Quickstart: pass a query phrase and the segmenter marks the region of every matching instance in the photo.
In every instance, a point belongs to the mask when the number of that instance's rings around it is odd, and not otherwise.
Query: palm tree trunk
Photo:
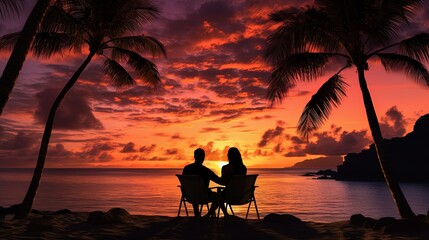
[[[8,100],[14,86],[17,78],[25,60],[27,53],[30,48],[35,36],[38,29],[49,6],[50,6],[51,0],[38,0],[26,21],[19,37],[14,47],[10,57],[3,71],[0,81],[0,116]]]
[[[409,205],[397,181],[390,171],[390,165],[388,153],[387,153],[384,139],[383,139],[378,120],[373,104],[370,93],[367,86],[364,74],[364,67],[358,67],[358,72],[359,82],[363,98],[368,121],[374,142],[377,153],[377,156],[386,182],[393,198],[397,208],[402,218],[411,219],[415,219],[416,216]]]
[[[86,59],[79,68],[69,80],[55,100],[52,106],[46,123],[42,140],[40,147],[38,159],[36,167],[34,171],[32,179],[29,187],[25,197],[18,211],[15,216],[16,219],[23,218],[27,217],[31,211],[34,200],[37,192],[44,167],[51,134],[55,117],[56,112],[61,102],[68,92],[73,86],[77,81],[80,75],[89,63],[95,54],[96,53],[91,52]]]

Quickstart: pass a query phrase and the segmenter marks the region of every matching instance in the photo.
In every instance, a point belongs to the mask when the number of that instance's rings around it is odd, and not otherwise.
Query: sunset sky
[[[221,160],[226,160],[226,152],[232,145],[239,148],[248,167],[286,167],[307,159],[341,156],[351,152],[359,152],[371,143],[369,129],[354,68],[343,73],[348,84],[347,96],[340,107],[335,109],[326,124],[307,141],[296,134],[296,126],[303,108],[328,76],[312,83],[299,83],[289,94],[283,103],[272,106],[264,99],[270,68],[262,58],[266,38],[276,26],[267,20],[270,13],[288,6],[304,6],[312,1],[294,0],[239,0],[235,1],[221,0],[208,1],[198,0],[159,0],[153,2],[161,9],[161,15],[157,21],[136,33],[155,37],[166,46],[168,59],[151,59],[159,68],[164,88],[155,91],[141,84],[131,88],[115,89],[103,74],[97,59],[90,64],[62,104],[58,112],[46,163],[46,167],[182,167],[193,160],[193,150],[199,146],[206,150],[206,165],[212,168],[218,168]],[[45,120],[53,99],[85,58],[85,53],[71,53],[67,55],[43,59],[28,56],[12,94],[0,119],[0,167],[35,167]],[[400,73],[386,73],[378,62],[372,61],[366,75],[384,137],[388,138],[402,136],[411,131],[416,120],[423,115],[429,113],[429,88],[425,88]],[[409,36],[429,29],[427,4],[403,32],[401,36]],[[18,19],[0,23],[0,35],[20,30],[33,5],[28,4],[28,10]],[[10,51],[0,51],[0,65],[2,69],[7,61]]]

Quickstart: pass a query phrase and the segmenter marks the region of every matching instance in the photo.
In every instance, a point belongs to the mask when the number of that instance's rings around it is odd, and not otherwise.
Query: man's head
[[[198,148],[194,151],[194,155],[195,163],[202,164],[204,161],[205,157],[205,153],[203,149],[202,148]]]

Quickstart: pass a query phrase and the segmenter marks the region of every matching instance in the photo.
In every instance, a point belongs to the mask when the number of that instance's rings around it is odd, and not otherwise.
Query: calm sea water
[[[33,208],[43,210],[57,210],[67,208],[73,211],[90,211],[99,210],[106,211],[113,207],[121,207],[133,214],[176,216],[179,204],[180,192],[175,174],[181,173],[181,169],[46,169]],[[387,216],[399,217],[385,183],[381,182],[346,182],[330,180],[318,180],[300,175],[310,170],[268,169],[250,169],[248,174],[255,173],[259,174],[257,181],[258,188],[255,193],[259,211],[262,217],[270,213],[285,213],[292,214],[306,221],[328,222],[348,219],[352,214],[359,213],[376,218]],[[0,169],[0,206],[4,207],[21,202],[25,194],[32,175],[32,169]],[[429,209],[429,183],[405,183],[400,185],[415,213],[426,214]],[[247,208],[234,208],[237,215],[244,217]],[[256,218],[253,207],[249,218]]]

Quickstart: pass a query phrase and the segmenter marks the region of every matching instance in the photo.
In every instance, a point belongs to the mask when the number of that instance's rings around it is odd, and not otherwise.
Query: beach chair
[[[256,173],[252,175],[234,175],[230,180],[223,191],[225,191],[224,195],[225,199],[226,209],[230,209],[232,214],[235,215],[232,206],[235,205],[243,205],[248,204],[246,216],[246,220],[247,219],[252,202],[254,203],[255,211],[256,209],[257,218],[260,219],[255,197],[254,191],[257,186],[255,186],[256,180],[258,176]]]
[[[204,181],[200,176],[196,175],[182,175],[178,174],[176,175],[179,180],[180,184],[179,186],[182,194],[179,207],[178,213],[178,217],[180,216],[182,203],[185,209],[186,216],[189,216],[186,204],[186,202],[193,204],[198,204],[199,208],[199,212],[200,216],[204,205],[208,206],[207,207],[207,211],[210,209],[208,204],[212,201],[209,198],[208,193],[207,186],[204,185]]]

